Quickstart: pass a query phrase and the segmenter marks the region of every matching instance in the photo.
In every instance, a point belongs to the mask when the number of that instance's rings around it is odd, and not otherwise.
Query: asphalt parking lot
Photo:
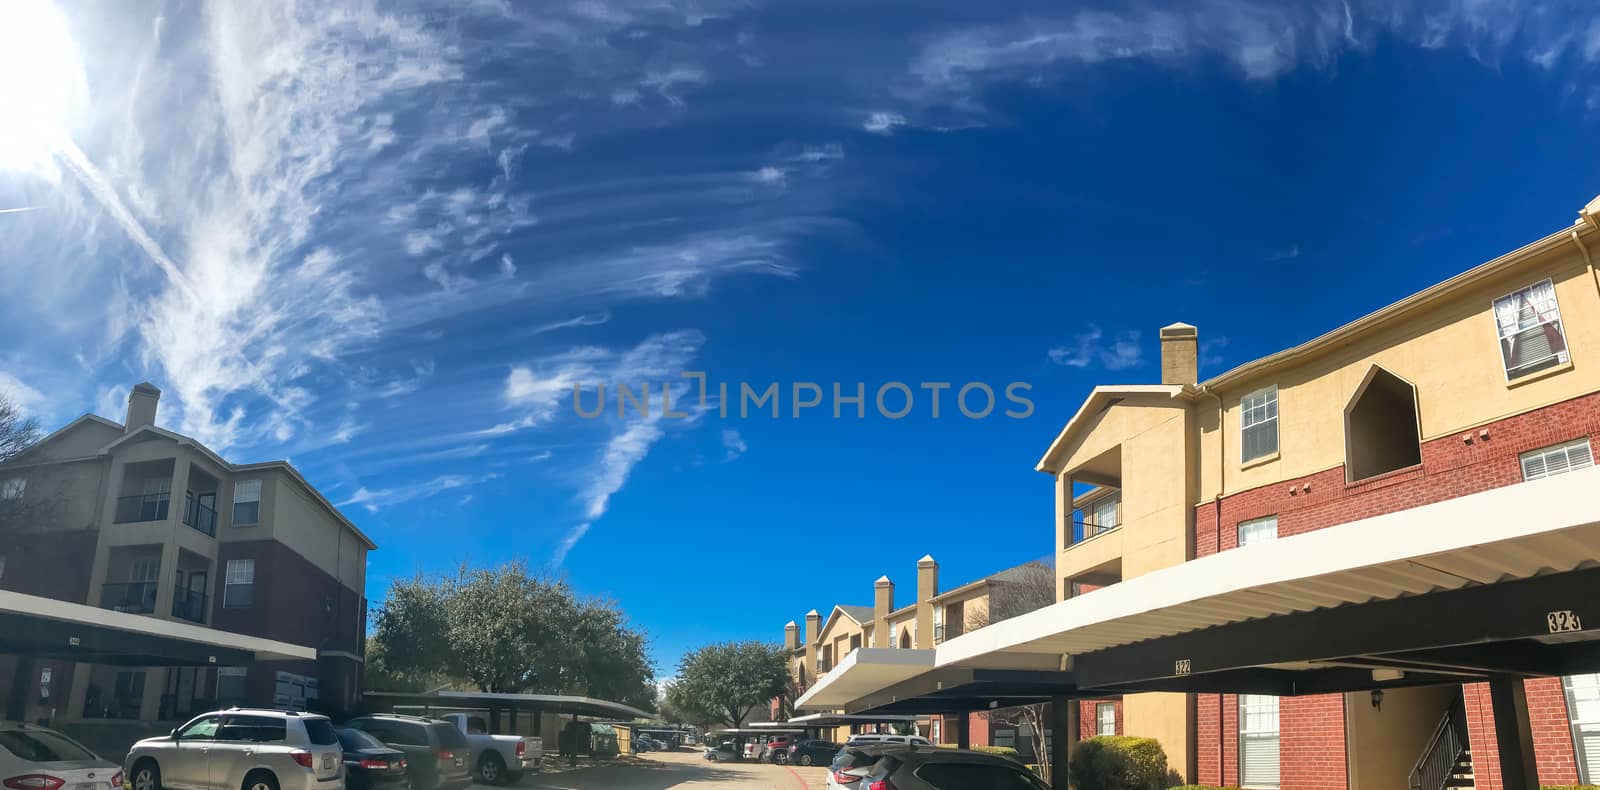
[[[611,763],[565,770],[560,768],[523,779],[519,787],[546,790],[664,790],[670,788],[734,790],[823,790],[826,786],[826,769],[821,767],[782,766],[757,763],[712,763],[703,759],[701,752],[684,749],[670,752],[654,752],[642,756],[622,758]]]

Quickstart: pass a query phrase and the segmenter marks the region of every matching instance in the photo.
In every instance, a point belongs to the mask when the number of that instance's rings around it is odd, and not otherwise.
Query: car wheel
[[[279,790],[279,784],[274,775],[265,771],[256,771],[246,776],[241,786],[241,790]]]
[[[807,754],[803,754],[800,758],[800,764],[803,766],[813,766],[813,761],[811,755]]]
[[[133,790],[161,790],[160,770],[155,761],[147,758],[136,764],[131,779]]]
[[[500,757],[496,754],[491,752],[484,755],[479,763],[477,772],[479,780],[484,784],[493,785],[500,784],[505,778],[505,767]]]

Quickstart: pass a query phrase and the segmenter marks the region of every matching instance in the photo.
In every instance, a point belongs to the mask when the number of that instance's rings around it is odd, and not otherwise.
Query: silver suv
[[[235,708],[201,715],[164,736],[145,739],[133,744],[123,767],[133,790],[344,790],[342,749],[332,724],[326,716],[282,711]]]

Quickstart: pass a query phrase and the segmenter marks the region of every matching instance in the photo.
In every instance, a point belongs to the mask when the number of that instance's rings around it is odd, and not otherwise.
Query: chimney
[[[131,433],[145,426],[154,426],[158,402],[161,394],[160,390],[148,382],[143,382],[134,386],[129,396],[125,425],[125,433]]]
[[[1179,322],[1163,327],[1159,330],[1161,361],[1161,383],[1167,385],[1197,384],[1198,380],[1198,340],[1196,326]]]
[[[817,677],[817,654],[818,648],[817,641],[820,635],[821,615],[814,609],[805,614],[805,682],[809,683]]]
[[[875,586],[873,630],[873,647],[890,647],[893,643],[893,635],[889,634],[888,615],[894,608],[894,583],[885,575],[876,580]]]
[[[925,555],[917,563],[917,595],[916,632],[913,646],[918,649],[933,648],[933,606],[932,599],[939,593],[938,584],[938,563],[929,555]]]
[[[799,641],[798,626],[793,620],[785,625],[785,638],[784,643],[786,650],[792,651],[799,646]]]

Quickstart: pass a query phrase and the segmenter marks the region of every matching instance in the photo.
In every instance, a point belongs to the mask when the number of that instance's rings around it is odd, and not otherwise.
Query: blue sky
[[[40,81],[0,80],[9,128],[0,129],[0,210],[0,249],[0,388],[53,426],[88,410],[119,418],[128,386],[146,378],[163,388],[163,420],[240,462],[287,457],[383,546],[371,556],[369,594],[378,600],[392,577],[519,558],[564,574],[583,592],[614,597],[651,634],[664,672],[687,647],[719,638],[780,638],[783,622],[839,602],[869,604],[872,579],[888,572],[909,601],[916,558],[931,552],[950,586],[1051,552],[1052,489],[1032,465],[1093,384],[1156,381],[1155,329],[1178,319],[1200,326],[1205,376],[1308,338],[1559,227],[1600,190],[1600,18],[1588,3],[1190,3],[1084,4],[604,0],[415,4],[25,3],[30,22],[65,20]],[[575,415],[571,386],[671,381],[683,404],[688,369],[719,383],[882,383],[1031,384],[1029,418],[932,416],[924,390],[908,418],[832,419],[828,406],[785,418],[721,418],[714,406],[684,419]]]

